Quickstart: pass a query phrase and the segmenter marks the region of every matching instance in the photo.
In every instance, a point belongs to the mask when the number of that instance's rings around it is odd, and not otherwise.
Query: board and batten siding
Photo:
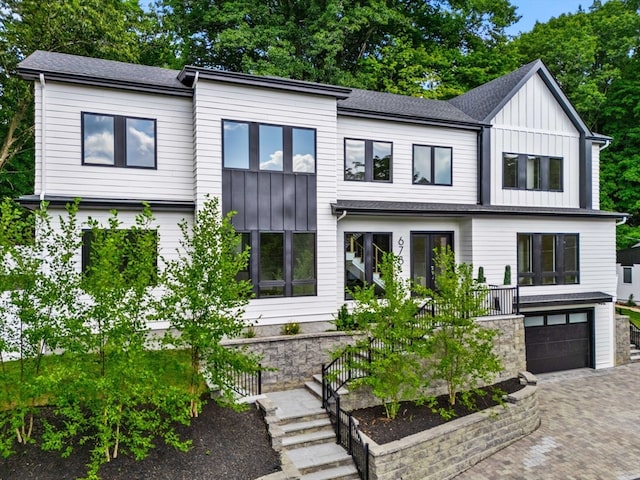
[[[332,214],[330,205],[336,201],[336,184],[335,173],[336,151],[336,100],[332,97],[282,91],[249,86],[241,86],[200,79],[196,85],[194,95],[196,179],[195,188],[196,203],[200,206],[206,194],[220,197],[222,193],[222,119],[312,128],[316,129],[317,226],[316,247],[317,281],[317,296],[264,298],[251,300],[246,310],[246,319],[259,321],[261,325],[274,325],[291,322],[329,321],[337,310],[335,302],[337,287],[335,280],[337,247],[336,242],[336,219]]]
[[[99,198],[118,198],[148,200],[156,199],[189,201],[193,199],[193,136],[191,99],[167,95],[156,95],[114,89],[47,82],[45,89],[45,119],[42,114],[42,86],[35,82],[36,100],[36,177],[35,194],[41,193],[43,188],[41,180],[42,165],[43,119],[46,132],[45,159],[46,178],[44,188],[47,194]],[[82,165],[82,112],[86,112],[156,119],[156,137],[157,169],[125,168],[121,167]]]
[[[495,205],[524,205],[528,206],[579,207],[579,150],[580,138],[579,133],[541,78],[535,74],[505,105],[491,121],[491,182],[492,186],[491,203]],[[563,157],[563,192],[557,192],[510,189],[503,189],[503,173],[502,169],[503,153],[524,154]]]
[[[477,200],[477,132],[457,129],[419,125],[409,123],[367,119],[339,116],[337,146],[338,153],[335,172],[338,188],[338,198],[353,200],[369,200],[475,204]],[[344,144],[345,138],[388,142],[392,142],[392,182],[344,181]],[[428,185],[413,185],[413,144],[431,146],[452,147],[452,186]]]

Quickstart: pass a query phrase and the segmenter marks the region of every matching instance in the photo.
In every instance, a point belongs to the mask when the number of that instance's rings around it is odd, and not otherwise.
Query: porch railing
[[[634,324],[630,323],[630,343],[631,343],[637,347],[640,347],[640,329],[637,328]]]
[[[212,365],[211,370],[222,370],[222,374],[215,377],[220,377],[224,378],[228,388],[237,394],[242,397],[260,395],[262,392],[262,365],[258,365],[258,370],[254,372],[239,372],[227,366],[216,364],[217,365]],[[217,385],[209,385],[210,388],[215,389]]]

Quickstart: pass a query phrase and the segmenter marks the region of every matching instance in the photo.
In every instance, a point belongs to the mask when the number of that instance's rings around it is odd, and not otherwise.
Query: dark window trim
[[[510,152],[503,152],[502,157],[502,189],[507,190],[546,191],[553,192],[564,192],[564,157],[552,155],[544,155],[526,154]],[[527,188],[527,160],[532,157],[540,159],[540,188]],[[517,157],[516,169],[517,181],[517,187],[505,186],[505,155],[512,155]],[[550,159],[557,159],[561,161],[560,178],[560,189],[553,189],[549,187],[550,179]]]
[[[222,168],[231,171],[235,170],[257,172],[264,172],[274,174],[316,175],[318,159],[317,156],[317,128],[292,125],[286,125],[264,122],[257,122],[227,118],[223,118],[220,125],[222,150]],[[224,122],[231,122],[244,124],[248,125],[249,133],[249,168],[233,167],[224,166],[225,137],[224,132]],[[283,129],[283,170],[266,170],[260,169],[260,136],[259,134],[260,126],[278,127]],[[314,131],[314,144],[313,148],[314,162],[314,168],[313,172],[302,172],[293,170],[293,129]]]
[[[393,183],[393,169],[394,145],[392,141],[372,139],[368,139],[349,137],[343,137],[343,177],[344,181],[363,182],[386,183]],[[365,142],[365,150],[364,154],[365,158],[365,172],[364,179],[360,180],[356,179],[349,179],[345,177],[347,156],[346,145],[348,140]],[[374,180],[373,153],[373,143],[383,143],[391,145],[391,155],[389,167],[389,180]]]
[[[576,308],[578,309],[568,308],[569,309],[535,311],[531,312],[527,311],[524,315],[524,318],[542,316],[543,318],[543,325],[527,326],[524,328],[545,328],[560,325],[569,325],[575,323],[569,323],[569,315],[576,313],[587,313],[587,322],[579,322],[582,323],[589,323],[590,330],[593,325],[594,313],[594,308]],[[565,315],[565,324],[548,324],[548,317],[553,315]]]
[[[317,296],[317,266],[318,262],[317,253],[317,248],[318,240],[316,231],[271,230],[254,230],[250,231],[239,231],[236,233],[249,234],[249,243],[251,247],[248,269],[255,297],[263,299],[270,298],[299,297],[306,296]],[[284,250],[283,255],[283,280],[261,280],[260,273],[260,256],[261,254],[260,235],[264,233],[267,234],[282,234]],[[314,279],[293,280],[294,265],[293,238],[294,234],[312,234],[314,237]],[[293,295],[293,287],[299,285],[314,285],[314,293],[305,295]],[[268,286],[283,287],[283,295],[273,295],[261,296],[260,291],[261,287],[270,287]]]
[[[633,282],[633,268],[629,266],[624,266],[623,269],[623,283],[626,284],[632,284]]]
[[[517,258],[517,283],[520,287],[537,286],[574,285],[580,284],[580,233],[528,233],[522,232],[517,234],[517,238],[516,249],[518,249],[519,240],[521,236],[531,236],[532,265],[531,266],[532,272],[519,272],[520,260],[521,259]],[[542,236],[553,236],[555,247],[555,268],[554,272],[542,272],[542,257],[541,253],[542,243]],[[576,236],[576,256],[577,270],[565,270],[564,251],[564,238],[567,236]],[[564,278],[568,275],[575,275],[576,282],[567,283]],[[532,278],[532,284],[520,283],[520,277]],[[555,278],[555,283],[547,284],[542,282],[543,278]]]
[[[343,287],[345,300],[354,300],[346,291],[348,280],[346,262],[346,247],[348,235],[358,234],[362,235],[363,241],[364,257],[365,281],[364,279],[365,286],[370,286],[373,282],[373,256],[371,250],[372,247],[366,247],[373,243],[373,235],[389,235],[389,244],[391,249],[389,253],[393,253],[393,232],[377,231],[370,231],[366,232],[358,231],[345,231],[343,235],[343,281],[344,282]]]
[[[157,170],[157,119],[134,116],[127,116],[85,111],[81,111],[81,164],[88,166],[115,168],[144,169],[142,170]],[[114,164],[109,164],[92,163],[85,161],[85,115],[91,115],[109,117],[114,118]],[[154,162],[153,166],[131,165],[127,165],[127,146],[126,141],[127,137],[126,124],[127,119],[152,121],[154,126]]]
[[[453,147],[437,145],[419,144],[412,144],[412,184],[417,185],[422,185],[449,186],[453,186]],[[430,183],[425,183],[417,182],[413,179],[415,171],[415,147],[425,147],[430,148],[431,166],[431,177],[433,181]],[[435,148],[442,149],[446,149],[450,150],[450,167],[449,176],[451,180],[450,183],[435,183]]]

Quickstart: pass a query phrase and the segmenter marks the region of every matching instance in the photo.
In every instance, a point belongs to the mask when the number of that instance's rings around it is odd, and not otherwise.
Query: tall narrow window
[[[245,267],[237,273],[236,278],[239,281],[247,281],[251,280],[251,256]],[[237,248],[237,253],[241,253],[250,246],[250,233],[246,232],[241,232],[243,233],[239,233],[240,237],[240,241]]]
[[[259,158],[260,170],[283,171],[283,128],[279,126],[265,125],[259,125]]]
[[[83,113],[83,163],[90,164],[115,165],[115,121],[113,116]]]
[[[542,284],[555,284],[557,280],[556,275],[556,239],[555,235],[541,235],[541,247],[540,254],[542,271]]]
[[[623,267],[623,283],[627,284],[631,284],[632,282],[632,267]]]
[[[293,232],[293,238],[292,259],[293,265],[292,269],[293,273],[292,278],[292,292],[293,296],[312,295],[316,295],[316,277],[315,270],[316,266],[315,255],[315,234],[311,233],[299,233]]]
[[[373,181],[389,181],[391,173],[391,161],[392,149],[390,143],[382,142],[373,142]]]
[[[234,168],[249,169],[249,123],[229,121],[225,120],[223,123],[223,166],[226,168]]]
[[[562,169],[563,167],[563,163],[561,158],[555,158],[551,157],[553,158],[549,158],[549,190],[554,191],[562,191],[563,175]]]
[[[533,285],[533,272],[532,249],[532,235],[518,235],[518,285]]]
[[[293,164],[292,166],[293,172],[314,173],[315,171],[315,147],[316,143],[315,138],[315,130],[298,128],[292,128],[292,160]]]
[[[353,140],[347,139],[345,142],[345,180],[365,181],[365,141],[361,140]]]
[[[261,297],[274,296],[283,296],[285,283],[284,270],[284,233],[272,233],[260,232],[260,240],[259,283],[259,294]]]
[[[345,285],[347,290],[373,285],[376,295],[382,295],[384,291],[384,283],[381,278],[380,273],[380,264],[384,254],[391,251],[391,233],[345,233]],[[351,298],[347,291],[346,298]]]
[[[413,183],[418,184],[427,185],[431,184],[436,185],[452,185],[452,149],[449,147],[438,147],[419,145],[413,145]]]
[[[155,139],[156,135],[155,128],[155,121],[151,120],[134,118],[126,118],[126,165],[140,167],[155,167]]]
[[[510,154],[504,154],[503,163],[503,188],[518,188],[518,155]]]
[[[526,166],[527,166],[526,175],[526,188],[529,190],[539,190],[541,177],[540,172],[540,157],[534,156],[528,156]]]

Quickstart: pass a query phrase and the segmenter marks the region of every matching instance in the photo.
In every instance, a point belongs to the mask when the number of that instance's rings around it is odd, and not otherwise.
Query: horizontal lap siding
[[[47,132],[46,157],[46,193],[87,197],[181,200],[192,200],[193,169],[193,141],[191,103],[190,99],[161,95],[154,95],[100,88],[48,83],[46,87],[46,128]],[[118,115],[156,119],[157,170],[82,165],[82,142],[81,115],[82,111]],[[40,182],[36,187],[36,193],[40,193]],[[38,114],[37,123],[42,118]]]
[[[449,128],[424,126],[401,122],[382,121],[340,116],[338,120],[336,175],[338,186],[338,197],[342,199],[363,200],[398,201],[475,204],[477,200],[477,132]],[[344,142],[345,138],[393,142],[392,183],[344,181]],[[453,165],[452,186],[413,185],[413,144],[448,147],[452,147],[452,159]]]
[[[335,281],[336,235],[336,222],[329,205],[336,201],[335,163],[336,159],[336,102],[335,98],[264,89],[247,86],[237,86],[202,80],[196,85],[194,101],[195,122],[196,176],[195,193],[199,205],[206,195],[222,196],[222,119],[316,128],[317,235],[316,239],[316,253],[318,296],[255,299],[250,302],[246,312],[246,318],[258,321],[260,325],[270,325],[296,321],[329,321],[337,309],[335,300],[337,288]]]
[[[569,119],[540,77],[536,75],[524,85],[493,119],[491,131],[491,150],[492,166],[491,171],[492,193],[492,204],[503,205],[550,206],[563,207],[579,207],[579,133]],[[512,153],[563,157],[563,192],[549,192],[503,189],[502,160],[504,152]]]

